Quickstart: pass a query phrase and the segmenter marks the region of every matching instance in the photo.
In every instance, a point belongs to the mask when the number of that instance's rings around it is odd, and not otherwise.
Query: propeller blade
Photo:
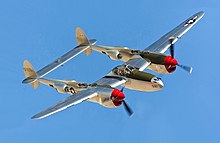
[[[170,41],[171,46],[170,47],[170,53],[172,58],[174,58],[174,44],[173,43],[174,37],[170,37],[169,41]]]
[[[172,58],[174,58],[174,48],[173,44],[171,44],[170,49],[170,53]]]
[[[121,90],[121,92],[123,92],[125,87],[123,86]]]
[[[125,109],[130,117],[134,114],[134,113],[130,107],[128,105],[125,100],[123,100],[123,104]]]
[[[179,67],[188,72],[191,74],[193,69],[194,68],[183,65],[178,64]]]

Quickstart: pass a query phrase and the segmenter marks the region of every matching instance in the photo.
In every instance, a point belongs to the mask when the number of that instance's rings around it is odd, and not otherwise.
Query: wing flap
[[[46,117],[55,113],[63,110],[69,107],[77,104],[86,100],[95,96],[97,96],[97,93],[95,91],[88,89],[86,90],[81,91],[74,95],[72,95],[68,97],[54,105],[33,116],[32,119],[41,119]]]

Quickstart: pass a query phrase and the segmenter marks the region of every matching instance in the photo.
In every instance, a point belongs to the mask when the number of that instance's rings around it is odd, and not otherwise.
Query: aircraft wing
[[[72,95],[68,97],[54,105],[33,116],[32,119],[40,119],[46,117],[55,113],[63,110],[71,106],[75,105],[93,97],[97,96],[99,94],[93,89],[88,89],[80,91],[74,95]],[[115,87],[120,85],[126,82],[127,81],[126,78],[119,76],[112,76],[111,73],[106,76],[102,78],[96,82],[94,83],[97,84],[100,86],[108,86]]]
[[[171,37],[174,37],[173,44],[185,34],[189,29],[203,17],[204,13],[202,11],[195,14],[183,22],[175,28],[163,36],[158,40],[144,50],[145,51],[153,52],[158,53],[164,53],[171,45],[169,41],[170,36]],[[144,62],[142,58],[134,58],[136,59],[132,59],[127,62],[126,63],[126,64],[130,64],[135,67],[139,69],[139,70],[143,70],[149,65],[147,61]]]
[[[130,59],[130,60],[126,62],[126,64],[131,66],[134,67],[135,67],[141,71],[142,71],[146,68],[148,67],[146,66],[149,66],[151,62],[146,60],[139,56],[134,57],[136,58]]]
[[[94,91],[90,89],[85,90],[81,91],[80,91],[74,95],[72,95],[68,97],[54,105],[33,116],[32,119],[40,119],[46,117],[55,113],[63,110],[71,106],[75,105],[84,101],[95,96],[97,96],[97,93]]]
[[[178,39],[179,39],[195,24],[203,17],[204,13],[202,11],[195,14],[183,22],[175,28],[163,36],[158,40],[144,50],[147,51],[154,52],[163,53],[169,48],[171,44],[170,45],[169,39],[170,37],[174,37],[173,45]]]
[[[116,87],[125,83],[127,80],[126,78],[119,76],[115,76],[111,74],[111,72],[106,76],[105,76],[99,80],[95,82],[96,84],[101,85],[108,85],[112,87]]]

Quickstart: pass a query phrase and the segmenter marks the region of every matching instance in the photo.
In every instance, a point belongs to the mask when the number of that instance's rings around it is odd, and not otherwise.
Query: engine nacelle
[[[96,86],[98,87],[95,87],[98,94],[98,95],[92,98],[88,99],[89,100],[93,102],[99,103],[100,105],[110,108],[114,108],[121,105],[123,102],[123,98],[124,100],[125,96],[123,92],[116,88],[108,87],[102,87]]]
[[[113,74],[124,77],[128,80],[127,81],[124,85],[124,87],[135,90],[144,91],[154,91],[159,90],[163,87],[163,83],[160,78],[158,78],[154,75],[143,71],[139,71],[139,70],[129,65],[119,65],[112,70],[112,74]]]
[[[146,60],[150,60],[151,62],[151,64],[147,67],[150,69],[161,74],[166,74],[174,72],[176,69],[176,67],[178,64],[177,60],[173,58],[170,56],[169,56],[162,54],[147,52],[143,52],[139,55]]]
[[[115,60],[119,60],[123,57],[122,56],[118,51],[109,51],[106,53],[110,59]]]

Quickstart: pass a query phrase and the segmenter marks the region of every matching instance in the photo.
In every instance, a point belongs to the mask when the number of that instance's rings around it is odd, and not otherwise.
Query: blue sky
[[[218,74],[220,70],[218,64],[220,42],[218,33],[220,33],[219,24],[220,3],[216,0],[206,1],[193,1],[188,0],[172,1],[146,1],[142,0],[134,1],[119,1],[115,0],[107,1],[96,0],[90,1],[77,0],[73,1],[67,0],[65,2],[40,0],[34,2],[26,0],[16,1],[0,0],[0,25],[1,65],[0,69],[1,85],[0,91],[1,95],[0,104],[0,142],[5,143],[19,142],[28,143],[51,142],[55,143],[66,142],[79,142],[114,143],[123,142],[174,143],[197,142],[204,143],[209,142],[216,143],[220,142],[219,133],[220,110],[219,79]],[[108,109],[96,104],[85,102],[42,120],[30,120],[31,116],[61,100],[67,96],[58,93],[54,90],[43,85],[36,90],[30,86],[20,84],[24,77],[22,64],[25,59],[29,60],[37,70],[41,68],[58,57],[76,46],[75,29],[78,26],[84,29],[88,37],[98,39],[98,44],[127,46],[136,49],[144,49],[149,45],[190,16],[201,10],[205,11],[205,16],[185,35],[176,44],[176,57],[180,63],[191,66],[195,69],[191,75],[178,68],[174,74],[162,76],[165,87],[161,91],[149,93],[129,90],[125,90],[126,100],[135,112],[134,118],[129,118],[123,108],[113,109]],[[109,60],[106,56],[94,52],[88,57],[82,54],[45,77],[60,79],[73,79],[84,82],[92,83],[106,74],[114,67],[122,62]]]

